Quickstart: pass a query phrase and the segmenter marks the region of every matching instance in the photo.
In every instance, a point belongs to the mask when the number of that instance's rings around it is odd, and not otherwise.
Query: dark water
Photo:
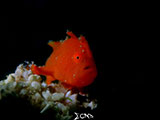
[[[90,86],[88,86],[88,90],[93,98],[97,98],[99,103],[98,109],[93,112],[95,119],[99,119],[101,117],[106,117],[106,119],[110,117],[117,118],[130,118],[133,116],[139,115],[141,110],[143,110],[144,99],[145,95],[144,79],[145,59],[144,61],[145,48],[143,47],[144,43],[143,35],[145,37],[145,33],[141,32],[143,24],[138,23],[132,23],[132,21],[118,21],[110,18],[107,22],[102,20],[92,22],[88,19],[89,20],[76,20],[73,22],[67,22],[64,20],[55,20],[55,18],[50,16],[29,16],[24,14],[20,17],[5,16],[1,16],[1,26],[0,41],[1,39],[0,48],[0,67],[1,65],[0,74],[0,79],[4,79],[6,75],[14,71],[19,64],[24,62],[25,60],[30,61],[34,61],[38,65],[43,65],[50,54],[52,50],[47,44],[48,40],[56,40],[65,39],[67,29],[72,30],[75,34],[79,35],[81,34],[85,36],[88,41],[94,56],[98,71],[98,75],[94,83]],[[25,105],[24,100],[22,103],[17,101],[14,99],[14,103],[10,100],[6,100],[7,102],[0,105],[1,112],[5,114],[9,114],[18,115],[16,111],[20,112],[23,116],[28,118],[32,116],[36,119],[37,115],[39,119],[44,118],[40,114],[29,105]],[[27,115],[23,114],[27,111]]]

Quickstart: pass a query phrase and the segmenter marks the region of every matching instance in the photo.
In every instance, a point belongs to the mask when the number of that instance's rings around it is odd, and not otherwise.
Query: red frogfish
[[[53,51],[50,56],[47,60],[45,64],[45,66],[41,66],[39,67],[33,64],[32,63],[31,69],[34,75],[35,74],[42,75],[46,76],[46,82],[48,85],[51,84],[52,81],[57,80],[61,81],[62,83],[67,84],[74,87],[84,87],[89,85],[93,82],[97,75],[97,71],[96,64],[95,64],[93,56],[87,41],[84,36],[80,36],[79,38],[71,32],[67,32],[67,35],[66,40],[62,41],[54,42],[56,41],[49,41],[48,44],[50,46],[53,48]]]

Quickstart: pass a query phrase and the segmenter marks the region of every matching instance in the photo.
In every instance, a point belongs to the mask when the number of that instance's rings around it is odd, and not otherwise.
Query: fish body
[[[47,44],[53,48],[53,51],[50,56],[47,60],[45,66],[39,67],[35,66],[37,65],[32,64],[31,69],[34,74],[43,75],[47,76],[46,77],[46,81],[48,85],[53,81],[56,80],[58,80],[69,85],[76,87],[82,87],[87,86],[93,82],[97,75],[97,71],[96,67],[91,50],[90,49],[87,41],[84,36],[80,36],[78,39],[72,32],[67,32],[67,33],[70,38],[68,36],[67,39],[66,40],[57,42],[51,41]]]

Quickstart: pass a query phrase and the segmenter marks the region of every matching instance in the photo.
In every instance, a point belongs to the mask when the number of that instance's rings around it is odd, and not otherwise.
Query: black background
[[[49,14],[37,13],[35,12],[31,14],[26,14],[24,13],[20,16],[9,15],[7,16],[1,16],[0,51],[0,67],[1,65],[0,74],[0,79],[5,79],[8,74],[15,71],[16,67],[21,63],[24,63],[24,61],[34,61],[38,65],[44,65],[47,58],[51,54],[52,50],[47,44],[48,40],[58,40],[65,39],[67,29],[72,31],[78,36],[81,34],[85,36],[88,41],[94,56],[98,71],[98,75],[94,83],[88,87],[89,92],[93,98],[97,98],[99,103],[98,108],[93,114],[96,120],[101,117],[112,118],[123,118],[129,119],[141,115],[142,117],[142,112],[140,112],[144,110],[144,105],[145,101],[144,98],[145,94],[144,81],[144,70],[145,62],[144,57],[145,49],[144,44],[146,34],[145,31],[146,27],[145,22],[141,16],[119,15],[113,15],[109,16],[108,14],[93,16],[91,17],[89,13],[84,16],[84,14],[81,14],[76,17],[72,14],[66,11],[67,16],[66,17],[59,14],[59,16],[55,16],[55,14]],[[0,107],[8,110],[0,110],[4,113],[8,111],[10,113],[16,113],[11,110],[19,111],[23,116],[23,110],[27,113],[30,109],[26,110],[27,108],[20,104],[21,108],[15,105],[19,105],[15,99],[16,103],[14,105],[10,105],[6,106],[1,105]],[[37,112],[34,115],[30,112],[28,113],[27,118],[31,118],[39,116]]]

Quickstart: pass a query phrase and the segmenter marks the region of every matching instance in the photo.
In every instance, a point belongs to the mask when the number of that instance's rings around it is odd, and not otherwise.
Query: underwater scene
[[[47,60],[45,65],[41,66],[36,66],[35,62],[29,63],[28,61],[24,61],[22,64],[18,65],[14,73],[9,74],[5,80],[0,80],[0,100],[6,99],[8,96],[12,96],[18,99],[23,99],[32,105],[35,109],[39,109],[39,114],[47,114],[48,111],[53,114],[51,118],[61,120],[66,120],[73,119],[73,114],[77,115],[77,120],[79,117],[78,112],[73,112],[83,109],[87,109],[84,111],[90,111],[94,110],[97,106],[97,100],[89,97],[88,93],[83,92],[83,87],[90,85],[93,82],[97,75],[97,71],[93,56],[85,37],[81,35],[79,38],[74,34],[70,31],[66,31],[68,35],[65,40],[57,41],[49,41],[47,44],[53,48],[53,52]],[[93,118],[93,115],[87,113],[81,114],[82,118]]]
[[[71,23],[50,18],[39,16],[21,15],[24,17],[15,17],[14,19],[10,16],[1,16],[1,27],[0,40],[2,40],[0,44],[1,61],[0,62],[1,69],[0,70],[0,119],[32,120],[90,120],[113,119],[124,119],[137,118],[136,116],[140,115],[142,110],[144,109],[144,81],[143,48],[141,48],[141,43],[138,38],[137,46],[133,40],[136,39],[131,37],[131,43],[128,41],[122,40],[123,36],[119,24],[111,20],[109,25],[107,23],[106,30],[102,29],[106,23],[104,22],[95,23],[94,25],[88,20],[79,20]],[[131,35],[128,33],[127,40]],[[137,49],[131,49],[135,47]]]

